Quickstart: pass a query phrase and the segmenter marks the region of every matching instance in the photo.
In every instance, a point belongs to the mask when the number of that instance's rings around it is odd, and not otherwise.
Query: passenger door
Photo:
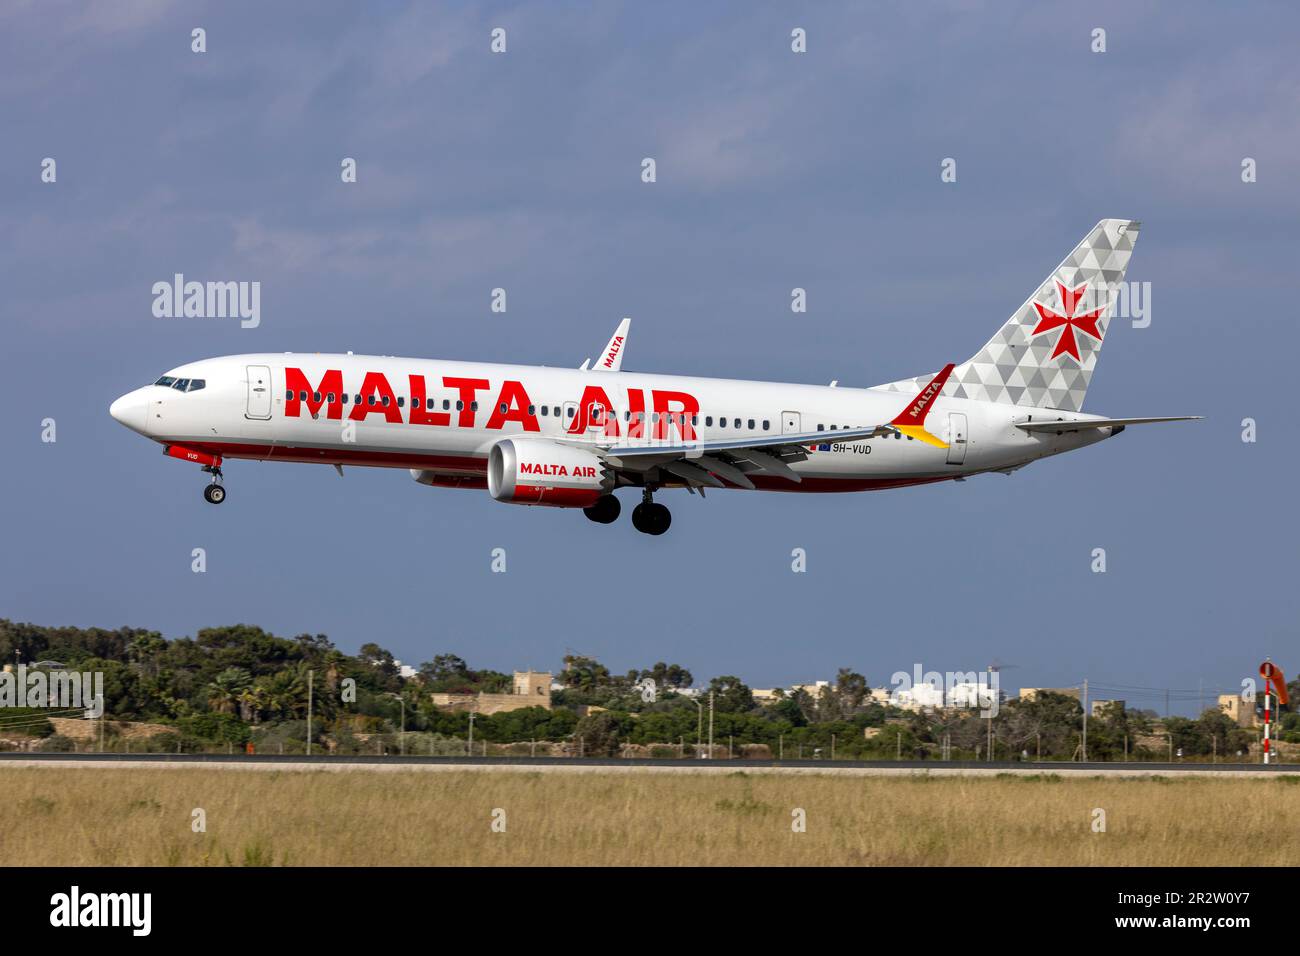
[[[947,462],[951,464],[960,464],[964,463],[967,445],[967,416],[962,413],[949,413],[949,443]]]
[[[269,420],[271,416],[271,380],[269,367],[263,366],[247,366],[247,397],[246,418],[260,420]]]

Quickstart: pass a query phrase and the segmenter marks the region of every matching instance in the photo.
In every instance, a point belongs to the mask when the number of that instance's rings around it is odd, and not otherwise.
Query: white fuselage
[[[504,437],[546,438],[605,444],[632,439],[733,439],[824,430],[825,442],[793,466],[802,482],[769,475],[755,482],[761,490],[818,492],[869,490],[958,478],[979,472],[1007,470],[1111,436],[1112,428],[1069,433],[1026,433],[1017,422],[1095,418],[1077,413],[939,396],[930,410],[927,429],[949,445],[941,449],[897,434],[837,444],[835,431],[891,422],[910,397],[891,391],[678,376],[357,355],[276,353],[221,357],[182,365],[165,377],[204,384],[188,391],[156,383],[136,390],[113,403],[113,417],[159,443],[226,458],[408,468],[428,484],[482,487],[489,450]],[[680,483],[660,475],[660,487]]]

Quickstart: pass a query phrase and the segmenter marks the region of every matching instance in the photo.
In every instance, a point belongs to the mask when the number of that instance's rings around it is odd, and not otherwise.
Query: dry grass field
[[[1300,843],[1300,785],[1276,779],[886,777],[502,772],[245,772],[196,768],[101,769],[40,767],[0,769],[0,858],[13,865],[463,865],[467,864],[576,865],[946,865],[1293,865]],[[193,809],[206,812],[206,833],[191,831]],[[806,833],[791,832],[796,807],[806,812]],[[1104,808],[1106,833],[1093,832],[1094,808]],[[496,809],[504,810],[505,833],[491,829]]]

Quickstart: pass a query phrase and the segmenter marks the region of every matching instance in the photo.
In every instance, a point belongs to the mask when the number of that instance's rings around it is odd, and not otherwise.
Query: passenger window
[[[443,410],[449,410],[450,406],[449,400],[445,399],[443,401]],[[457,406],[459,410],[459,402]]]
[[[293,398],[293,392],[290,388],[290,390],[286,390],[286,400],[291,401]]]
[[[428,398],[426,402],[426,410],[432,411],[435,406],[435,400],[432,398]]]
[[[528,405],[528,416],[534,416],[536,412],[534,405]]]
[[[472,411],[477,411],[480,404],[476,401],[472,401],[470,407]]]
[[[817,426],[817,431],[824,431],[825,429],[824,425],[819,423]]]
[[[464,406],[463,401],[457,399],[455,406],[457,411],[464,411]]]
[[[752,431],[755,427],[755,420],[749,418],[747,427]]]
[[[390,404],[390,400],[388,396],[383,396],[382,401],[383,406],[386,407]]]
[[[555,406],[553,413],[555,417],[561,417],[561,410],[560,406]]]
[[[301,390],[299,394],[299,400],[305,403],[308,399],[308,394],[305,390]]]
[[[502,402],[499,407],[500,409],[500,413],[504,415],[508,412],[508,404]]]
[[[547,406],[541,406],[541,415],[544,417],[548,417],[549,407]]]
[[[693,415],[691,420],[692,426],[698,426],[699,422],[699,415]]]
[[[573,418],[576,410],[571,407],[566,409],[566,413],[568,418]]]
[[[737,418],[734,421],[734,428],[741,428],[741,419]]]
[[[341,396],[341,403],[345,405],[349,403],[349,397],[350,397],[348,393],[343,393]]]
[[[397,399],[397,404],[399,408],[405,407],[405,396],[399,396]],[[384,403],[387,404],[387,398]]]
[[[706,416],[705,423],[706,427],[711,427],[713,424],[713,416]]]
[[[724,418],[720,418],[718,423],[720,428],[725,428],[727,424],[727,420]]]
[[[327,401],[330,405],[335,403],[335,393],[327,393]]]
[[[360,394],[354,395],[353,402],[355,404],[361,404],[361,398]],[[373,400],[372,403],[373,405]]]
[[[376,405],[376,395],[372,394],[367,397],[367,405],[372,406]]]
[[[763,420],[762,425],[762,429],[766,431],[770,429],[770,420]]]
[[[321,400],[321,394],[318,392],[313,392],[313,402],[318,404]]]

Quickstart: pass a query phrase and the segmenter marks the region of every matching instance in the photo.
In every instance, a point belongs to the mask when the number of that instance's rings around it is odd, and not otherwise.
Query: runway
[[[0,769],[20,767],[66,767],[137,769],[198,769],[361,772],[372,771],[601,773],[754,774],[825,774],[859,776],[964,776],[968,777],[1057,775],[1063,777],[1146,777],[1172,775],[1182,777],[1267,777],[1300,775],[1300,764],[1293,765],[1107,762],[1073,763],[1037,762],[994,763],[917,761],[731,760],[631,760],[615,758],[447,757],[385,755],[343,756],[184,754],[42,754],[0,753]]]

